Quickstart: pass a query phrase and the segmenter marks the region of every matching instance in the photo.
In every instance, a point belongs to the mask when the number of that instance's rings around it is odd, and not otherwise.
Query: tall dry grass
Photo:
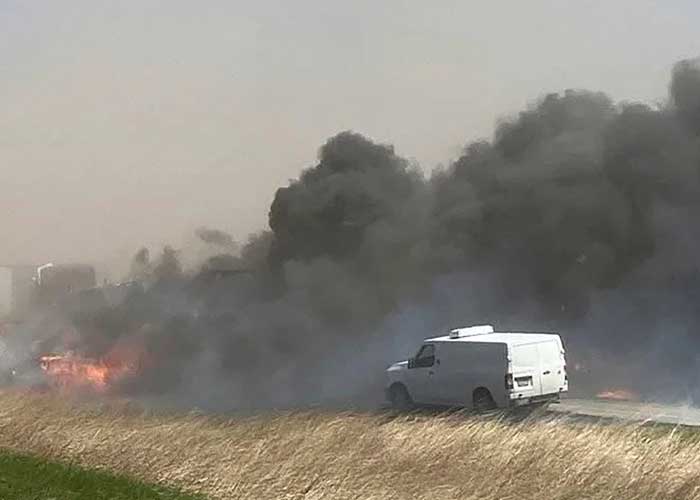
[[[429,416],[390,418],[380,415],[346,414],[315,412],[280,414],[227,420],[195,416],[161,416],[93,406],[80,406],[51,397],[0,393],[0,447],[73,461],[89,467],[105,468],[220,498],[275,499],[563,499],[671,499],[700,498],[700,446],[671,433],[656,437],[638,426],[574,424],[553,420],[538,420],[516,424],[474,418]]]

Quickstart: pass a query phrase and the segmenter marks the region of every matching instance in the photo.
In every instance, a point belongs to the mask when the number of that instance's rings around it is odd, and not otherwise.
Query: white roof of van
[[[453,339],[448,335],[430,338],[427,339],[423,342],[466,342],[489,343],[498,343],[512,345],[520,345],[549,340],[560,337],[555,333],[522,333],[499,332],[462,336]]]

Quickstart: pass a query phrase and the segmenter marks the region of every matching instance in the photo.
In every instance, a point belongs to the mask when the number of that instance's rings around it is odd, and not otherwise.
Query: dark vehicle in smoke
[[[0,266],[0,320],[6,324],[21,323],[39,311],[56,305],[67,298],[96,287],[96,272],[92,266],[81,264],[61,265],[48,264],[40,266]]]
[[[497,333],[491,325],[486,325],[451,330],[450,335],[426,339],[415,357],[388,367],[387,397],[395,408],[404,409],[415,403],[445,406],[459,406],[483,411],[498,408],[507,408],[552,402],[568,391],[568,385],[563,344],[558,334],[536,333]]]
[[[37,305],[52,305],[57,301],[70,294],[93,288],[97,285],[95,268],[88,265],[61,265],[47,264],[38,268],[35,279],[36,286],[35,291],[35,300]]]

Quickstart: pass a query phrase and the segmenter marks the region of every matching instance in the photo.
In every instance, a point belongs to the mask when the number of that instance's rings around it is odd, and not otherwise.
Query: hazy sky
[[[266,226],[267,212],[275,190],[314,162],[318,147],[332,134],[349,128],[394,145],[400,154],[418,161],[427,170],[452,159],[468,140],[489,136],[497,119],[516,111],[544,93],[572,87],[606,91],[615,98],[654,101],[665,99],[670,68],[677,59],[700,55],[699,1],[465,1],[287,1],[283,2],[78,0],[50,1],[0,0],[0,263],[89,260],[99,264],[130,255],[140,245],[182,244],[195,226],[206,225],[230,231],[237,239]]]

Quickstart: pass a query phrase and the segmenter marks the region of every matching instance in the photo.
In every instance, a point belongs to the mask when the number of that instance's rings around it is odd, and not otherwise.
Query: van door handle
[[[430,375],[434,375],[434,371],[431,370],[427,373]]]
[[[543,371],[543,375],[548,375],[552,372],[548,370],[544,372]]]

